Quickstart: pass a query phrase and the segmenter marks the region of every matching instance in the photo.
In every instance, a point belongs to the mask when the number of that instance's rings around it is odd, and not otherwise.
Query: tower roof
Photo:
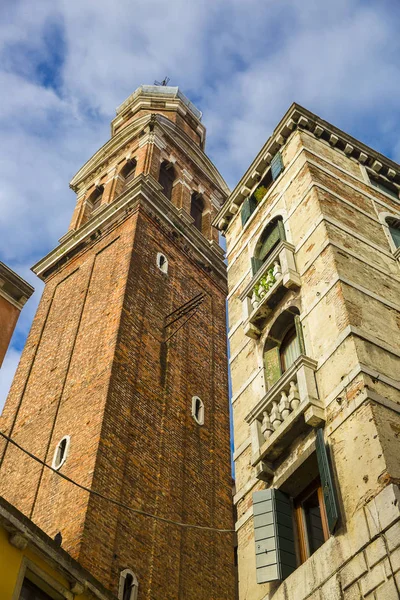
[[[196,118],[200,121],[202,117],[202,112],[180,91],[179,87],[175,86],[142,85],[134,91],[116,110],[116,114],[118,115],[126,109],[129,105],[134,103],[135,100],[142,96],[146,97],[155,96],[161,99],[172,98],[178,98],[187,106]]]

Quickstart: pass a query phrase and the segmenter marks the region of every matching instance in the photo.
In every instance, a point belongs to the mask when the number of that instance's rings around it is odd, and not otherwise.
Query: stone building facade
[[[205,132],[200,113],[177,88],[142,86],[118,108],[110,140],[85,164],[70,183],[78,197],[69,232],[60,241],[60,245],[33,267],[36,274],[47,283],[2,416],[1,428],[21,446],[79,484],[115,501],[119,505],[78,488],[32,459],[10,443],[0,442],[0,494],[51,537],[61,533],[63,548],[117,598],[135,600],[189,600],[232,599],[234,592],[234,571],[225,322],[226,271],[217,231],[211,224],[228,193],[225,183],[204,152]],[[167,521],[204,526],[208,529],[181,526]],[[130,510],[154,514],[159,520]]]
[[[239,600],[392,600],[400,598],[400,267],[400,166],[299,106],[295,104],[287,112],[236,187],[215,220],[227,239],[229,332],[235,453]]]
[[[0,262],[0,368],[3,361],[21,311],[23,307],[34,291],[33,287],[24,280],[16,273],[8,267],[4,263]]]

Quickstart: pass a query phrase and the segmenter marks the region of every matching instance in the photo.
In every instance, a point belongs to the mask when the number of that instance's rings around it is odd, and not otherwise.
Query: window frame
[[[315,551],[310,553],[309,548],[307,525],[304,512],[303,504],[313,493],[317,492],[318,496],[318,500],[321,517],[324,540],[324,544],[330,537],[321,480],[319,476],[312,482],[297,496],[293,500],[296,539],[298,546],[300,564],[303,564]]]
[[[168,273],[169,262],[167,256],[164,254],[160,252],[157,253],[156,262],[157,267],[163,274],[167,275]],[[160,263],[163,258],[163,264]]]
[[[133,581],[131,588],[131,592],[129,600],[137,600],[138,595],[139,583],[137,577],[131,569],[127,568],[121,571],[120,573],[118,591],[118,600],[123,600],[124,596],[126,576],[129,575],[132,577]]]
[[[70,435],[64,435],[59,441],[56,446],[53,456],[52,465],[51,465],[53,469],[57,471],[61,469],[61,468],[65,463],[68,457],[70,445],[70,441],[71,441]],[[62,459],[58,463],[57,459],[57,455],[61,444],[65,439],[66,443],[64,453]]]
[[[196,423],[201,426],[204,425],[205,408],[202,399],[198,396],[193,396],[192,399],[192,416]],[[197,410],[197,402],[199,402],[199,410]]]

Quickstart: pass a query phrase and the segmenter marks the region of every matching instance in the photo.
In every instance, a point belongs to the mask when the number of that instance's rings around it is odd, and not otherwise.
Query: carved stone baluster
[[[277,279],[282,275],[281,266],[279,262],[280,261],[274,261],[273,266],[273,274],[275,278],[276,279]]]
[[[281,419],[277,402],[275,401],[272,406],[272,411],[271,409],[270,417],[274,430],[277,430],[281,424],[282,423],[282,419]]]
[[[291,381],[290,384],[290,388],[288,398],[291,410],[296,410],[300,404],[300,398],[298,390],[296,381]]]
[[[273,429],[270,418],[267,412],[265,410],[263,413],[263,418],[261,428],[262,435],[263,435],[265,440],[266,440],[270,437],[273,432]]]
[[[283,421],[288,417],[291,411],[289,402],[288,397],[285,391],[281,391],[281,399],[279,405],[279,409],[281,417]]]

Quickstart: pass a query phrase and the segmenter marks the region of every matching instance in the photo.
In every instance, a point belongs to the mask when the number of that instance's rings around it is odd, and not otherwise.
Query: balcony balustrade
[[[271,311],[282,298],[288,289],[295,289],[299,288],[301,284],[300,277],[296,269],[294,257],[294,246],[285,241],[281,241],[252,279],[241,295],[240,297],[243,305],[243,325],[246,335],[255,339],[259,337],[261,333],[262,322],[266,319]]]
[[[267,480],[273,477],[273,463],[300,434],[311,427],[318,427],[326,420],[323,405],[319,399],[315,379],[316,361],[304,355],[300,355],[293,364],[267,392],[254,408],[246,417],[246,421],[250,424],[252,447],[252,465],[256,467],[256,476],[261,479]]]

